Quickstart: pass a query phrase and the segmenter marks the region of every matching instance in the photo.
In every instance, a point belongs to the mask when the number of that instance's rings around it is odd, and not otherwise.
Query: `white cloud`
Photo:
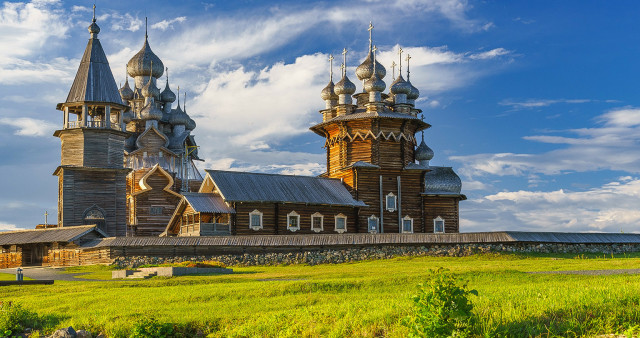
[[[177,17],[173,19],[169,20],[163,20],[152,25],[151,24],[151,28],[155,29],[159,29],[163,31],[164,31],[169,28],[173,28],[173,24],[176,23],[181,23],[185,21],[186,21],[186,17],[182,16],[181,17]]]
[[[70,26],[69,19],[64,16],[58,1],[34,1],[26,3],[18,2],[4,2],[0,8],[0,70],[7,61],[19,57],[26,57],[39,52],[48,44],[50,39],[55,38],[61,39],[65,37]]]
[[[20,117],[22,118],[0,118],[0,125],[7,125],[18,129],[14,132],[15,135],[32,137],[43,136],[51,137],[51,135],[57,126],[48,121],[30,118]]]
[[[566,147],[539,154],[521,154],[511,153],[479,154],[464,156],[453,156],[449,159],[464,163],[461,173],[468,177],[488,174],[501,176],[512,175],[525,175],[529,173],[538,173],[550,175],[566,172],[582,172],[604,170],[618,170],[633,173],[640,173],[640,115],[640,109],[626,107],[619,109],[614,109],[598,117],[602,125],[597,127],[568,130],[564,131],[578,136],[570,137],[566,136],[542,135],[527,136],[523,139],[545,143],[566,145]]]
[[[56,58],[32,61],[16,58],[5,58],[4,62],[0,61],[0,71],[3,75],[0,79],[0,84],[4,85],[27,84],[41,84],[46,83],[65,84],[69,84],[73,81],[79,62],[77,59],[69,59],[61,57]]]
[[[135,17],[128,13],[122,14],[115,12],[111,14],[111,29],[115,31],[124,30],[134,32],[138,31],[142,28],[144,23],[142,19],[141,19],[136,16]]]
[[[466,221],[462,224],[464,231],[493,230],[561,231],[586,231],[609,232],[636,232],[640,230],[640,211],[637,206],[637,202],[640,197],[640,180],[636,177],[624,177],[598,187],[584,191],[567,191],[562,189],[554,191],[508,191],[486,196],[480,199],[464,202],[471,204],[462,209],[466,220],[473,218],[473,222]]]
[[[473,60],[481,60],[492,59],[497,57],[506,55],[511,54],[511,51],[507,50],[503,48],[496,48],[491,50],[479,53],[477,53],[469,55],[469,58]]]
[[[500,102],[499,101],[499,105],[508,106],[515,110],[524,109],[538,108],[545,107],[555,104],[576,104],[593,102],[598,100],[584,99],[529,99],[524,101],[504,100]]]
[[[12,224],[0,222],[0,232],[6,231],[10,231],[23,230],[25,229],[19,228],[14,224]]]

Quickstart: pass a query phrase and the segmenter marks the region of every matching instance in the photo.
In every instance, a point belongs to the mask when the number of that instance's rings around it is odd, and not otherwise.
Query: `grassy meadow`
[[[57,281],[53,286],[12,286],[0,288],[0,300],[15,302],[45,318],[42,333],[70,325],[74,328],[106,333],[110,337],[125,337],[134,323],[141,318],[150,317],[162,322],[175,324],[176,330],[187,335],[200,331],[212,337],[251,337],[256,336],[299,337],[405,337],[409,330],[400,323],[413,309],[411,297],[429,274],[429,269],[445,267],[479,293],[471,298],[478,320],[473,329],[474,335],[491,337],[538,336],[591,336],[616,333],[634,334],[640,332],[640,275],[621,274],[607,275],[530,274],[526,272],[574,270],[627,269],[640,268],[640,255],[602,256],[549,255],[545,256],[499,255],[492,254],[466,257],[401,257],[393,259],[331,265],[306,266],[302,265],[283,266],[233,267],[234,275],[189,276],[128,281],[74,282]],[[66,272],[90,272],[83,278],[96,279],[111,279],[108,266],[68,268]]]

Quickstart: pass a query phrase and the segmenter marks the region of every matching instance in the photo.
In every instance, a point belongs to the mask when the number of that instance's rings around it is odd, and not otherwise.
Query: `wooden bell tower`
[[[54,172],[59,181],[58,214],[58,227],[93,224],[97,224],[103,231],[112,236],[124,236],[126,229],[126,176],[130,169],[124,168],[124,143],[127,136],[122,120],[122,115],[128,106],[123,104],[105,54],[97,36],[100,30],[96,22],[94,5],[94,19],[89,27],[90,37],[73,84],[65,102],[57,105],[57,109],[64,112],[63,128],[53,134],[61,139],[61,164]]]

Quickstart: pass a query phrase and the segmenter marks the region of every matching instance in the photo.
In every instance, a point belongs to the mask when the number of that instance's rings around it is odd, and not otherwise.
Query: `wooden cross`
[[[371,51],[372,45],[372,31],[374,27],[372,24],[371,20],[369,26],[368,30],[369,32],[369,48]]]
[[[407,61],[407,81],[409,81],[410,75],[410,71],[409,66],[411,57],[410,54],[407,53],[407,56],[405,60]]]
[[[346,68],[344,63],[342,63],[340,69],[341,67],[341,72],[343,75],[344,77],[345,73],[345,68]]]
[[[329,57],[330,65],[330,80],[332,83],[333,69],[333,65],[332,65],[334,58],[332,54],[331,53]]]
[[[392,61],[391,67],[392,69],[392,80],[395,80],[395,67],[398,65],[394,62],[396,61]]]
[[[49,224],[48,223],[48,211],[45,210],[45,215],[44,213],[45,217],[45,225]],[[95,4],[94,7],[95,9]]]
[[[348,52],[346,48],[344,48],[342,53],[343,57],[343,69],[342,67],[343,72],[343,76],[347,75],[346,74],[346,56],[347,52]]]
[[[401,47],[400,47],[398,51],[399,57],[399,62],[400,60],[399,67],[399,76],[401,76],[402,64],[402,55],[403,51]]]
[[[374,45],[372,50],[373,54],[373,64],[374,74],[376,70],[376,56],[377,46]]]
[[[93,22],[96,22],[96,18],[95,13],[96,6],[94,3],[93,8]]]

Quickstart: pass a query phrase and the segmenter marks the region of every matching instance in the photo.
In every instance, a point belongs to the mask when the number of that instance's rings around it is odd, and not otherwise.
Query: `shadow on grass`
[[[529,317],[522,320],[510,322],[496,322],[489,320],[488,322],[481,320],[477,327],[479,336],[492,337],[571,337],[592,336],[610,334],[620,334],[637,326],[640,322],[640,300],[637,296],[620,300],[614,304],[608,303],[600,305],[582,305],[545,312],[541,315]]]

